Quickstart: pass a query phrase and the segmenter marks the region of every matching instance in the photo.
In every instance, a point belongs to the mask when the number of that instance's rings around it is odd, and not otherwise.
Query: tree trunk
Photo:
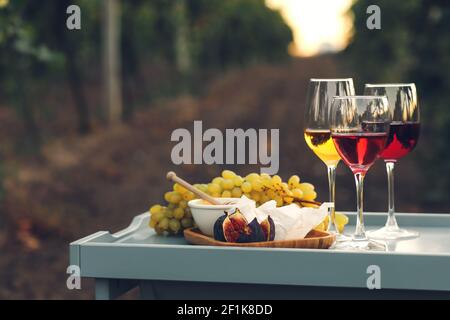
[[[33,92],[27,87],[31,84],[28,80],[28,76],[22,64],[22,60],[17,63],[19,66],[18,79],[14,95],[17,99],[16,103],[17,103],[18,112],[23,120],[24,122],[24,127],[28,138],[24,147],[28,151],[32,150],[33,152],[39,150],[41,142],[41,138],[39,129],[36,122],[35,111],[34,107],[29,101],[27,93]]]
[[[81,71],[77,63],[77,44],[70,38],[70,32],[79,32],[77,31],[68,31],[65,27],[65,23],[66,15],[62,14],[70,4],[69,0],[58,1],[53,13],[53,27],[60,47],[66,59],[65,66],[68,83],[72,97],[73,97],[78,119],[78,130],[82,135],[91,131],[90,114],[83,88]]]
[[[69,84],[75,104],[75,107],[77,111],[78,119],[78,129],[79,133],[84,134],[89,133],[91,129],[90,121],[89,117],[89,113],[85,97],[82,86],[82,81],[76,64],[75,57],[73,50],[68,50],[67,46],[65,46],[66,66]]]
[[[119,17],[120,4],[118,0],[103,0],[103,72],[104,100],[106,119],[109,124],[114,124],[120,122],[122,117],[122,91],[120,65],[120,15]]]
[[[191,56],[189,38],[189,27],[188,14],[185,0],[175,0],[174,3],[173,13],[175,25],[175,52],[176,66],[178,71],[183,75],[189,75],[191,68]]]

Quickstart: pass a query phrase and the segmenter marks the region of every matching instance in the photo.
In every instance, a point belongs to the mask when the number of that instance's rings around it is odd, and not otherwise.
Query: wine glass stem
[[[329,221],[327,231],[330,231],[338,233],[338,229],[336,225],[335,214],[335,186],[336,170],[336,166],[332,165],[327,165],[327,169],[329,186],[329,201],[334,205],[329,211]]]
[[[355,176],[356,189],[357,193],[357,216],[356,227],[354,236],[354,240],[366,240],[364,221],[363,210],[363,190],[364,174],[362,173],[357,173],[353,176]]]
[[[387,218],[386,226],[390,228],[398,229],[398,227],[395,216],[394,192],[394,170],[395,162],[391,161],[385,161],[387,173],[388,181],[388,220]]]

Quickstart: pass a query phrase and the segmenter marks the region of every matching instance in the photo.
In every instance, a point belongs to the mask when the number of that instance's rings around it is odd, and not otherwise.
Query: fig
[[[273,219],[269,216],[263,221],[262,221],[260,225],[265,237],[265,240],[263,241],[273,241],[275,237],[275,225]]]
[[[226,218],[227,218],[227,214],[225,212],[225,214],[219,217],[216,221],[213,228],[214,239],[216,240],[225,242],[226,241],[223,230],[223,223]]]
[[[216,240],[230,242],[240,243],[265,241],[266,237],[264,232],[262,228],[256,219],[254,219],[249,223],[239,210],[235,210],[233,213],[229,213],[225,216],[221,216],[216,222],[214,226],[214,237]]]

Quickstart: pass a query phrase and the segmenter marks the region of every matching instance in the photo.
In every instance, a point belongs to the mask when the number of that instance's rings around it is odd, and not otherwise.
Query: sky
[[[338,51],[343,49],[347,45],[352,25],[351,17],[345,14],[352,4],[352,0],[266,0],[267,7],[280,10],[283,17],[294,33],[294,42],[288,51],[293,55],[300,56],[309,56],[326,51]]]

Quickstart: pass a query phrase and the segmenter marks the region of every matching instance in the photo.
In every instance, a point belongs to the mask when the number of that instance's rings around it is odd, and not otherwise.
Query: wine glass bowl
[[[391,130],[385,150],[381,153],[381,158],[387,161],[395,162],[406,155],[415,148],[420,134],[420,116],[417,98],[416,88],[413,82],[408,84],[366,84],[365,89],[365,94],[376,95],[383,95],[387,97],[390,106],[391,122]]]
[[[376,98],[372,96],[348,96],[348,97],[335,97],[335,111],[331,120],[333,140],[337,150],[344,162],[349,166],[353,173],[365,173],[375,161],[384,149],[389,129],[389,114],[388,103],[386,97]]]

